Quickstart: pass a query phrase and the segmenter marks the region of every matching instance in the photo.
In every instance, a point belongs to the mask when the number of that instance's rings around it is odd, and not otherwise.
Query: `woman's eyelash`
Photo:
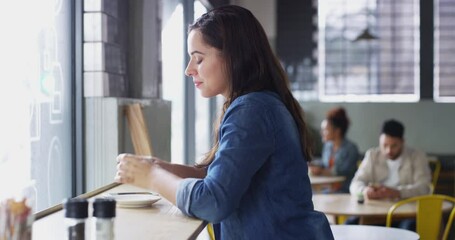
[[[199,64],[202,62],[202,59],[198,60],[196,60],[196,63]]]

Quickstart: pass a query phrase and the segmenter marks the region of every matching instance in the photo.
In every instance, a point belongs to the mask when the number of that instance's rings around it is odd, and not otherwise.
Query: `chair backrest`
[[[431,193],[432,194],[433,194],[436,187],[438,181],[439,175],[441,169],[441,165],[440,161],[436,158],[430,158],[428,161],[432,172]]]
[[[359,168],[362,162],[362,159],[357,160],[357,164],[356,162],[357,170]]]
[[[127,106],[126,105],[125,112],[127,119],[133,145],[135,152],[135,154],[140,155],[144,155],[148,156],[153,155],[153,150],[148,131],[148,128],[143,114],[141,105],[139,103],[135,103]]]
[[[451,208],[451,212],[443,234],[443,240],[447,239],[452,224],[453,218],[455,214],[455,198],[450,196],[435,194],[430,195],[426,195],[414,197],[402,200],[398,202],[391,206],[388,212],[387,217],[386,226],[390,227],[392,223],[392,217],[395,210],[401,206],[405,204],[412,203],[416,203],[417,212],[416,217],[416,232],[420,235],[420,239],[423,240],[438,239],[441,228],[441,224],[443,209],[443,202],[449,202],[452,204]]]

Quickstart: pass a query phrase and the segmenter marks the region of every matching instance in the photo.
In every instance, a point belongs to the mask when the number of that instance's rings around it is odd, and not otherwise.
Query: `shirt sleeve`
[[[374,152],[374,151],[370,149],[365,154],[365,156],[360,165],[353,178],[349,188],[350,192],[352,195],[356,195],[363,191],[364,188],[370,183],[374,182],[373,175],[374,175],[373,170],[372,156]]]
[[[214,223],[218,223],[227,217],[237,208],[242,197],[247,190],[254,175],[270,156],[274,148],[273,120],[266,108],[251,104],[242,104],[240,105],[232,106],[226,113],[220,128],[220,135],[219,148],[212,163],[208,168],[207,175],[204,179],[187,179],[182,182],[177,192],[177,206],[186,214]]]
[[[194,185],[201,179],[189,178],[188,178],[183,180],[180,184],[176,194],[176,203],[178,207],[184,214],[193,217],[195,216],[190,212],[189,208],[190,208],[191,193],[194,187]]]
[[[401,185],[396,189],[400,191],[400,198],[407,198],[422,195],[429,194],[430,192],[431,176],[431,172],[426,155],[420,151],[414,151],[411,157],[413,166],[412,179],[413,179],[412,184]]]

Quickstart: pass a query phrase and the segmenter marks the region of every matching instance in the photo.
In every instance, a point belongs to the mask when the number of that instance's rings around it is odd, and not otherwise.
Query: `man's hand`
[[[391,199],[400,198],[400,193],[398,190],[384,186],[369,186],[364,189],[364,195],[369,199],[384,199],[389,198]]]

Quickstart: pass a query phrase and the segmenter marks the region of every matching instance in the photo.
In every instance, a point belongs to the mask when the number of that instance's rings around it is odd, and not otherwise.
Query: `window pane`
[[[171,142],[171,158],[173,162],[183,164],[184,158],[184,119],[184,76],[183,72],[184,67],[183,62],[185,52],[183,48],[184,41],[183,8],[181,4],[178,4],[175,8],[163,27],[162,34],[162,53],[163,95],[163,99],[171,101],[172,105]]]
[[[453,23],[455,22],[455,2],[452,0],[435,0],[435,13],[434,15],[435,19],[434,44],[435,48],[434,53],[434,99],[439,102],[455,102],[455,27]]]
[[[190,85],[190,91],[194,91],[195,105],[194,110],[194,114],[195,131],[194,136],[195,141],[191,142],[184,142],[185,130],[184,124],[185,104],[185,86],[184,81],[191,81],[185,79],[184,72],[187,63],[183,61],[186,53],[183,46],[187,43],[183,33],[187,30],[187,26],[184,26],[183,12],[184,10],[182,4],[176,4],[175,6],[170,2],[165,2],[165,8],[174,9],[166,18],[162,33],[162,48],[163,86],[163,98],[172,102],[172,123],[171,156],[172,162],[183,164],[186,157],[184,151],[184,144],[195,144],[195,156],[188,157],[190,161],[194,161],[198,162],[210,149],[211,138],[210,134],[211,130],[209,99],[202,97],[199,91],[194,86]],[[202,5],[200,1],[194,1],[194,19],[199,18],[202,14],[206,12],[206,8]]]
[[[209,151],[211,144],[211,137],[210,132],[211,132],[210,111],[209,98],[202,97],[199,90],[194,86],[195,95],[194,93],[196,106],[195,109],[196,112],[195,115],[196,116],[195,123],[196,124],[195,129],[196,129],[195,134],[196,141],[195,148],[196,149],[194,159],[198,162]],[[198,19],[201,15],[207,12],[206,8],[202,5],[200,1],[194,1],[194,20]]]
[[[394,1],[390,0],[378,1],[354,1],[340,0],[336,1],[324,0],[319,2],[318,8],[319,40],[319,74],[320,100],[325,101],[417,101],[419,97],[419,0]],[[370,40],[356,38],[366,31],[378,38]]]
[[[276,15],[276,33],[269,32],[269,37],[276,36],[270,39],[270,43],[281,63],[289,79],[291,89],[293,94],[298,100],[307,101],[313,101],[318,99],[317,62],[317,36],[316,32],[317,26],[317,0],[310,1],[273,1],[275,13],[270,13]]]
[[[20,0],[16,1],[1,1],[0,6],[0,28],[6,37],[1,40],[0,49],[0,64],[7,67],[2,68],[2,78],[0,82],[0,107],[4,113],[0,122],[0,184],[1,194],[8,195],[4,189],[16,190],[32,180],[35,182],[36,196],[36,210],[40,210],[59,203],[65,198],[71,196],[71,180],[72,176],[71,165],[72,155],[71,130],[72,120],[71,97],[71,5],[69,1],[56,1],[52,0],[34,1]]]

